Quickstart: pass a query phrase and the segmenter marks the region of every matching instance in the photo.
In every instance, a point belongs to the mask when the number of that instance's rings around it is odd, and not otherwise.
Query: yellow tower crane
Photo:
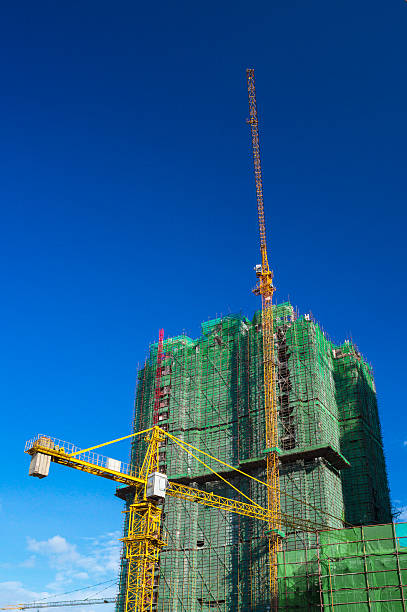
[[[272,272],[269,267],[267,251],[258,125],[254,73],[254,69],[247,69],[247,76],[251,129],[260,237],[261,265],[256,266],[257,285],[253,292],[262,298],[265,425],[265,447],[267,466],[266,482],[261,481],[179,439],[155,425],[149,429],[85,449],[81,449],[73,445],[48,436],[39,435],[26,443],[25,453],[31,454],[30,475],[41,477],[48,476],[50,461],[106,478],[131,487],[134,497],[128,512],[128,532],[124,540],[127,562],[127,580],[124,605],[125,612],[149,612],[153,610],[155,581],[160,551],[166,543],[162,535],[162,503],[167,495],[261,520],[266,523],[269,553],[269,582],[272,607],[277,610],[277,557],[282,526],[312,532],[327,526],[280,513],[279,458],[276,399],[274,377],[273,311],[272,302],[274,290]],[[166,436],[172,441],[243,496],[249,503],[226,498],[178,483],[168,481],[166,475],[159,472],[159,449]],[[92,452],[97,448],[138,435],[146,435],[148,442],[147,450],[141,467],[127,466]],[[240,491],[202,460],[203,455],[267,487],[267,509],[263,508]]]
[[[273,274],[269,267],[267,250],[260,151],[258,121],[254,69],[247,69],[247,79],[250,117],[248,121],[251,129],[252,144],[260,238],[261,264],[255,267],[258,280],[254,293],[261,296],[262,302],[263,359],[264,377],[264,392],[265,426],[268,497],[268,517],[269,578],[272,607],[278,608],[277,590],[277,558],[279,547],[279,541],[281,536],[279,466],[279,457],[276,398],[274,379],[274,350],[273,311],[272,300],[275,289],[273,282]]]
[[[51,461],[59,464],[105,478],[130,487],[134,494],[134,499],[129,509],[128,532],[124,540],[128,564],[124,608],[125,612],[149,612],[153,609],[154,597],[155,577],[160,551],[166,543],[162,535],[161,510],[162,503],[167,495],[263,521],[268,525],[274,524],[275,514],[257,504],[206,463],[202,457],[207,457],[230,469],[269,487],[263,482],[170,434],[155,425],[149,429],[85,449],[81,449],[70,443],[45,435],[38,435],[26,443],[25,452],[31,455],[29,474],[41,478],[48,476]],[[158,471],[159,446],[166,437],[208,469],[246,499],[249,503],[223,497],[168,480],[166,475]],[[148,442],[147,450],[141,467],[131,466],[95,453],[98,448],[139,435],[145,435]],[[314,532],[324,526],[305,520],[299,520],[288,515],[279,515],[277,521],[290,529],[297,529]]]

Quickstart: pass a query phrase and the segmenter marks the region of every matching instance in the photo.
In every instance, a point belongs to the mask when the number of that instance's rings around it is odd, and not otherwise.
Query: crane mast
[[[251,131],[253,157],[257,202],[258,217],[260,238],[261,266],[256,266],[256,273],[258,280],[254,293],[261,296],[262,302],[263,358],[264,380],[264,393],[266,452],[268,493],[267,500],[269,516],[267,533],[269,553],[269,581],[272,607],[278,609],[277,574],[277,556],[279,548],[279,541],[281,536],[280,507],[279,458],[277,414],[274,371],[273,310],[272,300],[275,289],[273,282],[273,274],[269,267],[267,250],[262,178],[257,108],[254,69],[247,69],[247,80],[250,117],[248,121]]]
[[[154,427],[147,439],[149,443],[139,475],[144,482],[143,486],[136,488],[133,502],[129,509],[128,529],[127,536],[123,539],[126,548],[127,568],[127,580],[125,596],[125,612],[145,612],[153,610],[154,580],[158,567],[160,551],[166,543],[161,536],[161,522],[162,508],[148,498],[146,488],[148,475],[159,472],[159,461],[158,457],[159,445],[163,436],[158,427]]]

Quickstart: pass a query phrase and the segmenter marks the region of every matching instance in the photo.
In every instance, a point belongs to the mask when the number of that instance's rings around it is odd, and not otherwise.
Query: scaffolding
[[[252,321],[241,315],[232,315],[203,322],[201,337],[195,340],[185,335],[165,339],[160,361],[159,390],[156,386],[158,344],[152,345],[144,367],[139,371],[135,408],[134,431],[140,431],[152,426],[154,409],[160,427],[185,442],[262,481],[266,480],[263,360],[261,312],[256,312]],[[351,387],[348,379],[354,366],[365,375],[368,369],[361,360],[349,369],[341,355],[345,348],[334,346],[311,316],[299,317],[289,302],[274,306],[274,362],[279,425],[281,510],[289,516],[337,530],[351,511],[352,481],[343,475],[349,470],[347,433],[350,421],[356,420],[360,430],[361,416],[347,417],[346,410],[351,410]],[[252,519],[193,504],[185,500],[167,498],[164,509],[164,534],[169,543],[161,552],[153,609],[162,612],[187,612],[246,610],[265,612],[269,609],[268,546],[264,525]],[[267,491],[265,487],[228,469],[206,457],[204,467],[167,438],[160,444],[160,469],[172,480],[227,497],[234,497],[234,491],[212,473],[217,472],[263,507],[267,505]],[[318,543],[316,533],[291,530],[281,542],[282,554],[314,554]],[[131,447],[131,465],[139,465],[146,450],[146,442],[137,437]],[[377,445],[382,448],[377,414],[369,403],[371,416],[369,427],[375,428]],[[388,485],[383,458],[383,470],[379,461],[370,478]],[[121,594],[126,581],[127,566],[123,558],[120,577]],[[359,381],[357,396],[352,400],[356,409],[363,412]],[[360,501],[367,508],[372,500],[370,494]],[[382,507],[390,512],[388,500],[383,496]],[[131,501],[131,494],[121,491],[120,497]],[[123,604],[119,596],[117,611],[122,612]]]
[[[390,499],[376,394],[376,390],[371,366],[365,361],[355,345],[346,343],[333,349],[336,398],[339,410],[341,429],[341,448],[350,463],[350,468],[342,473],[343,489],[346,509],[345,518],[349,524],[389,523],[392,519],[390,509]]]
[[[295,610],[309,611],[318,609],[327,611],[354,612],[405,612],[407,608],[407,523],[391,524],[366,526],[319,532],[317,548],[282,552],[279,556],[279,609],[283,612]]]

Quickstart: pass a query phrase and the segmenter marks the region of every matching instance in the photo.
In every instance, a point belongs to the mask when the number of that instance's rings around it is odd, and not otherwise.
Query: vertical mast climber
[[[162,508],[147,498],[146,485],[135,489],[134,500],[129,509],[128,535],[123,539],[126,547],[126,557],[128,561],[127,580],[125,595],[125,612],[149,612],[153,609],[155,580],[158,567],[160,550],[165,544],[161,536],[161,522]],[[160,328],[157,355],[153,417],[153,428],[146,440],[150,442],[139,475],[147,481],[150,474],[159,471],[159,448],[164,435],[158,430],[159,412],[161,396],[162,363],[164,356],[163,348],[164,330]]]
[[[159,411],[161,395],[162,362],[164,357],[163,350],[164,330],[160,328],[159,333],[159,339],[157,353],[156,377],[155,382],[155,396],[153,412],[153,425],[157,425],[159,420]]]
[[[273,274],[269,267],[267,251],[262,179],[258,123],[254,70],[247,69],[247,79],[250,117],[248,121],[251,132],[260,238],[261,266],[256,266],[256,274],[259,282],[253,292],[257,295],[261,295],[262,302],[263,357],[264,367],[264,391],[266,450],[269,518],[268,522],[269,576],[270,590],[272,607],[277,610],[278,604],[277,575],[277,555],[279,548],[279,538],[281,537],[280,510],[279,456],[277,421],[277,413],[274,374],[273,312],[272,299],[275,288],[273,284]]]
[[[126,557],[128,561],[127,578],[125,597],[125,612],[142,612],[151,611],[153,606],[155,581],[158,567],[160,550],[165,544],[161,536],[161,522],[162,508],[146,497],[146,485],[136,489],[133,503],[130,505],[129,514],[128,533],[124,540],[126,548]],[[160,328],[157,355],[153,416],[153,430],[146,439],[149,443],[146,455],[139,475],[146,480],[151,473],[159,471],[159,449],[163,436],[159,431],[158,427],[161,390],[164,330]]]
[[[127,568],[127,577],[124,607],[125,612],[151,612],[152,608],[156,573],[158,568],[160,550],[166,544],[161,537],[161,520],[162,510],[157,504],[147,497],[147,480],[149,475],[159,470],[159,460],[158,455],[160,441],[164,438],[159,429],[156,425],[146,439],[149,443],[139,476],[144,481],[144,485],[135,488],[134,500],[129,509],[128,526],[128,533],[123,539],[126,548]]]

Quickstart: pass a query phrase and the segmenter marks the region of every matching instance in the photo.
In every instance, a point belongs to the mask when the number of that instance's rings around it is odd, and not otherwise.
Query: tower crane
[[[261,296],[262,304],[263,360],[264,378],[264,394],[267,485],[268,530],[269,568],[269,582],[272,606],[276,609],[278,605],[277,594],[277,558],[281,534],[280,507],[279,459],[277,414],[274,372],[273,309],[272,300],[275,289],[273,282],[273,274],[269,267],[267,250],[262,178],[257,108],[254,69],[247,69],[247,80],[250,117],[248,121],[251,131],[252,146],[256,191],[260,242],[261,264],[256,266],[255,270],[258,280],[254,293]]]
[[[198,455],[203,455],[249,478],[253,477],[172,435],[156,425],[151,428],[98,445],[83,449],[50,436],[41,434],[26,442],[25,452],[31,455],[29,474],[41,478],[48,476],[51,462],[69,467],[108,479],[131,488],[134,493],[134,499],[128,511],[128,533],[123,539],[128,564],[127,569],[127,580],[124,601],[125,612],[149,612],[153,610],[155,577],[160,551],[166,543],[162,535],[162,503],[167,495],[263,521],[267,526],[274,520],[275,516],[245,495],[201,459]],[[176,482],[168,481],[167,476],[158,471],[160,442],[166,437],[193,457],[246,498],[245,502],[220,496]],[[141,468],[125,464],[92,452],[98,448],[139,435],[145,435],[148,444]],[[300,529],[314,532],[323,526],[306,520],[299,520],[288,515],[278,516],[279,523],[291,529]]]
[[[253,69],[247,69],[247,78],[250,114],[249,123],[251,130],[260,238],[261,264],[255,267],[258,281],[254,293],[261,296],[262,308],[265,426],[266,482],[256,480],[267,487],[267,508],[261,507],[215,471],[200,458],[204,455],[249,478],[253,477],[184,442],[158,426],[155,411],[152,428],[85,449],[49,436],[39,435],[27,442],[25,452],[31,455],[30,476],[47,477],[51,462],[63,465],[108,479],[131,488],[132,501],[128,511],[128,531],[123,539],[127,561],[127,578],[124,601],[125,612],[149,612],[153,611],[155,579],[161,549],[166,545],[162,532],[162,505],[166,495],[264,521],[266,527],[269,558],[269,584],[273,609],[277,609],[277,556],[283,527],[313,532],[326,526],[283,514],[280,505],[279,456],[274,368],[273,321],[272,297],[274,293],[273,274],[269,266],[267,249],[255,84]],[[166,436],[246,498],[246,502],[226,498],[175,482],[168,481],[167,476],[159,472],[159,448],[165,441]],[[149,443],[141,466],[126,466],[119,462],[93,453],[95,449],[138,435],[144,435]],[[163,333],[161,329],[156,372],[159,377],[163,346]],[[159,400],[156,389],[155,404]]]

